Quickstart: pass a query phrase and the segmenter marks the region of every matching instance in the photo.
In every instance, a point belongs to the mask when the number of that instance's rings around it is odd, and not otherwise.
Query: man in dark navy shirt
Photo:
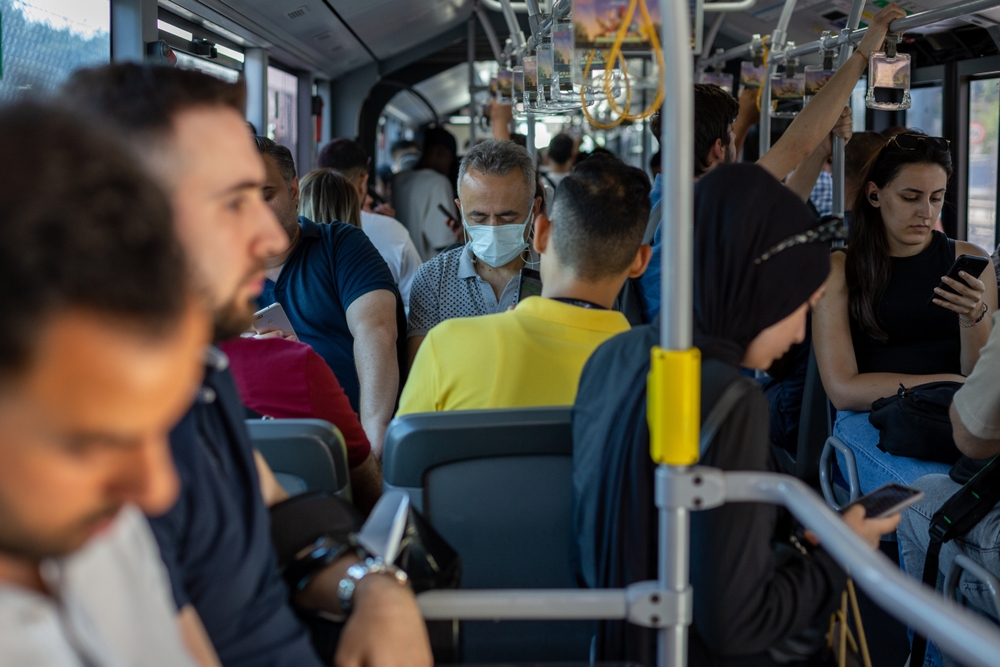
[[[244,427],[236,389],[221,352],[209,351],[206,375],[196,403],[171,434],[171,447],[182,484],[180,499],[167,514],[151,521],[170,575],[185,640],[203,665],[220,661],[228,667],[319,667],[323,663],[310,645],[308,633],[294,615],[271,540],[269,507],[287,497],[261,456],[253,450]],[[111,124],[133,147],[170,197],[176,230],[194,277],[214,315],[217,341],[237,334],[248,327],[264,282],[265,259],[281,252],[289,241],[261,196],[266,173],[244,124],[245,89],[194,71],[129,64],[117,64],[75,73],[62,92],[77,112],[89,112]],[[342,665],[430,666],[431,660],[426,630],[411,590],[392,577],[367,571],[355,588],[352,611],[339,640],[336,661]],[[336,587],[357,558],[344,556],[320,571],[294,599],[303,607],[341,613]]]
[[[376,457],[381,459],[384,432],[393,414],[400,384],[400,332],[405,333],[405,316],[393,277],[382,257],[362,229],[340,222],[319,224],[297,215],[299,192],[294,163],[289,150],[263,137],[256,137],[256,144],[267,169],[264,198],[274,211],[288,238],[286,248],[267,260],[267,282],[256,304],[261,308],[276,302],[281,304],[299,340],[308,344],[329,364],[356,411]]]

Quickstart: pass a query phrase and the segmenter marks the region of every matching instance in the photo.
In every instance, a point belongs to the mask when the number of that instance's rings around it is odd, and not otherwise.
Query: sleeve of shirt
[[[437,373],[438,359],[435,350],[435,336],[431,333],[423,342],[417,354],[401,396],[397,416],[418,413],[434,412],[438,410],[438,377]]]
[[[456,241],[454,235],[448,226],[444,215],[438,207],[443,205],[446,210],[451,211],[455,209],[455,197],[451,184],[446,177],[442,176],[429,183],[429,201],[430,205],[421,230],[429,245],[435,249],[443,249]]]
[[[317,418],[325,420],[336,426],[344,437],[347,449],[348,465],[354,467],[364,462],[370,454],[370,444],[356,414],[352,408],[346,395],[328,364],[315,352],[310,349],[306,359],[306,373],[309,399],[312,407],[312,412]]]
[[[996,381],[1000,373],[1000,313],[993,315],[993,327],[987,343],[981,350],[979,359],[964,385],[954,396],[954,405],[962,423],[971,434],[982,439],[1000,439],[1000,382]]]
[[[176,504],[166,514],[149,519],[150,526],[159,548],[160,555],[167,572],[174,601],[178,610],[190,603],[190,599],[185,589],[185,569],[182,556],[183,550],[183,529],[191,501],[187,494],[189,486],[183,482],[184,471],[178,463],[178,473],[182,477],[180,495]]]
[[[424,336],[440,321],[439,312],[439,300],[438,296],[440,280],[439,262],[433,260],[423,264],[418,268],[411,287],[407,337]]]
[[[344,225],[335,232],[339,237],[334,244],[334,255],[332,259],[334,278],[343,308],[345,312],[355,300],[372,291],[383,289],[396,293],[396,284],[386,262],[364,232],[360,229],[349,225]]]

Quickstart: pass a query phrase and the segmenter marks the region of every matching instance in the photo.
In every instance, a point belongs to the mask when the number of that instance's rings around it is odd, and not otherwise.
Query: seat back
[[[473,411],[410,415],[393,420],[386,434],[384,460],[384,486],[406,490],[427,519],[462,557],[463,588],[576,588],[572,555],[572,452],[571,407]],[[594,626],[591,622],[462,622],[462,661],[467,662],[525,662],[549,660],[587,660]]]
[[[352,500],[345,441],[339,430],[327,421],[315,419],[292,419],[258,420],[251,419],[245,421],[254,447],[259,450],[282,484],[292,495],[306,491],[325,491],[333,493],[348,501]]]

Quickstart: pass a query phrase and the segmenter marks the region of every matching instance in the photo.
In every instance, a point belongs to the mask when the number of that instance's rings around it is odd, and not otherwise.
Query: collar
[[[460,249],[458,270],[457,277],[460,279],[478,278],[479,277],[475,269],[472,250],[470,246],[467,244]]]
[[[302,239],[307,238],[320,238],[322,235],[321,226],[317,223],[303,216],[299,216],[298,221],[302,230],[302,236],[299,241],[301,243]]]
[[[619,333],[630,329],[628,321],[622,313],[614,310],[600,310],[580,307],[543,297],[531,297],[519,302],[516,307],[513,314],[520,316],[532,317],[570,327],[609,333]]]
[[[206,348],[204,355],[205,364],[208,369],[216,371],[223,371],[227,369],[229,365],[229,361],[227,355],[219,348],[213,345],[211,345]]]

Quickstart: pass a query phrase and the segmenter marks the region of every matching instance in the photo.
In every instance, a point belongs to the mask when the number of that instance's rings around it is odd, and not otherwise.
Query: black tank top
[[[879,302],[876,315],[879,326],[888,336],[888,342],[879,342],[863,331],[856,320],[851,316],[850,325],[854,349],[859,373],[881,372],[907,374],[961,373],[961,345],[959,321],[955,313],[928,303],[941,279],[948,271],[955,259],[954,242],[935,230],[930,245],[919,254],[909,257],[892,257],[890,280]]]

